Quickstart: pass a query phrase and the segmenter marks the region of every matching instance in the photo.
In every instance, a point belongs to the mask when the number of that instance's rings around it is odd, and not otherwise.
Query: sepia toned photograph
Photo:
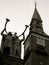
[[[49,0],[0,0],[0,65],[49,65]]]

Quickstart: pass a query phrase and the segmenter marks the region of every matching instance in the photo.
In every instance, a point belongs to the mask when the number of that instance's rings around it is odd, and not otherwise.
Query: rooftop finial
[[[36,1],[35,0],[35,9],[37,5]]]

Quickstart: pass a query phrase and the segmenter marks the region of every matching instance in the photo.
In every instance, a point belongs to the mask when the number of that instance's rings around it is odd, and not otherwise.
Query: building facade
[[[33,14],[30,25],[29,34],[26,39],[24,43],[24,65],[49,65],[49,36],[44,32],[42,22],[43,22],[40,16],[40,15],[37,10],[36,5],[35,7],[34,14]]]
[[[23,38],[21,41],[16,34],[16,32],[14,35],[10,32],[6,34],[3,34],[3,33],[6,29],[5,28],[2,32],[2,37],[1,47],[0,60],[0,65],[49,65],[49,36],[44,32],[42,22],[43,22],[37,10],[36,6],[35,4],[35,8],[34,13],[31,20],[30,26],[29,33],[26,39],[24,40],[24,32],[23,34]],[[24,41],[24,44],[23,42],[24,46],[24,58],[22,61],[21,56],[21,42]]]

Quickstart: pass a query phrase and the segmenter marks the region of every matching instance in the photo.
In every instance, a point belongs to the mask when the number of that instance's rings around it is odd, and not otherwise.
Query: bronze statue
[[[17,33],[14,33],[14,36],[18,37],[18,38],[23,35],[23,39],[20,40],[21,42],[25,40],[25,33],[27,29],[29,26],[27,25],[25,25],[26,28],[25,29],[21,35],[17,36]],[[2,32],[1,31],[1,35],[3,35],[4,31],[9,35],[12,35],[12,32],[7,33],[6,28],[8,22],[10,22],[10,21],[7,17],[6,20],[5,26]]]

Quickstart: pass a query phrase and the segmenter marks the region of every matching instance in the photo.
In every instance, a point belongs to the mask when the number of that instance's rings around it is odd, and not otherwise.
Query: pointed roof
[[[36,5],[36,1],[35,3],[35,8],[34,13],[32,19],[36,19],[42,21],[39,13],[37,10]]]
[[[32,19],[33,18],[34,19],[41,20],[41,18],[36,8],[35,9]]]

